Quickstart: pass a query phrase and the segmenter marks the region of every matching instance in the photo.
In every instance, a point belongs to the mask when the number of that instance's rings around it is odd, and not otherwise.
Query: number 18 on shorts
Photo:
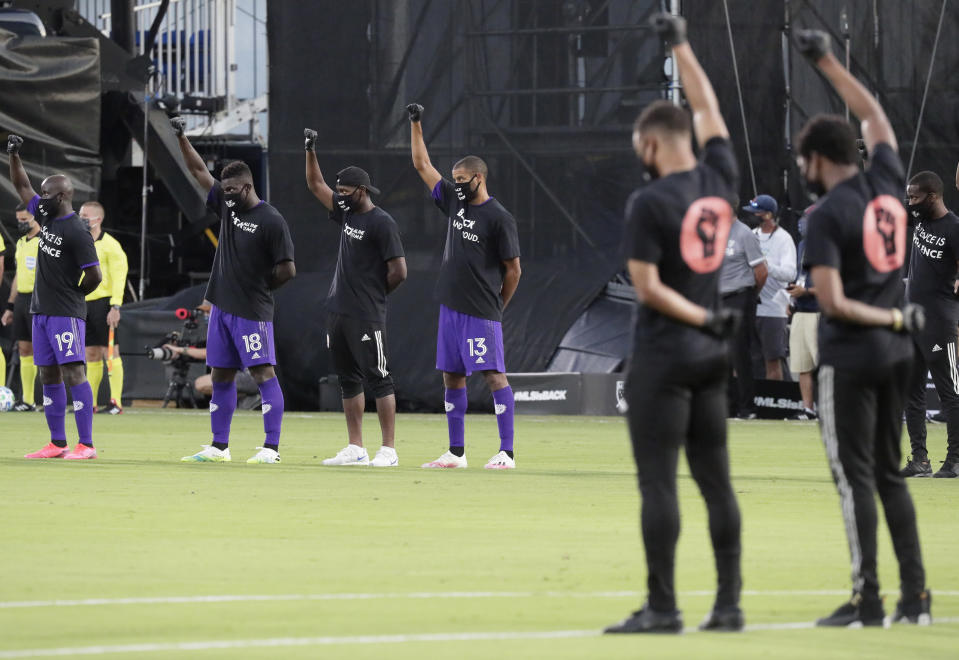
[[[225,312],[212,305],[207,338],[207,365],[213,367],[238,369],[261,365],[275,364],[275,352],[273,322],[259,321],[247,319]]]

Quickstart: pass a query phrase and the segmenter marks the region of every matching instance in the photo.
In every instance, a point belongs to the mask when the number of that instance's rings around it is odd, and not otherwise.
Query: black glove
[[[683,43],[687,40],[686,31],[686,21],[682,17],[662,12],[653,15],[650,20],[650,24],[658,35],[666,42],[667,46],[671,48]]]
[[[183,137],[186,124],[186,120],[181,117],[174,117],[170,119],[170,124],[174,132],[177,137]]]
[[[796,45],[801,54],[814,63],[831,51],[831,44],[829,35],[826,32],[818,30],[798,30],[796,36]]]
[[[8,137],[6,149],[7,153],[11,155],[18,154],[19,150],[23,143],[23,139],[19,136],[11,133]]]
[[[856,139],[856,147],[860,157],[863,161],[867,160],[868,156],[868,152],[867,148],[863,139]]]
[[[409,114],[409,120],[415,123],[420,122],[422,113],[425,108],[421,105],[416,103],[412,103],[408,105],[407,104],[406,109]]]
[[[742,317],[742,313],[738,310],[722,308],[717,311],[708,310],[706,319],[702,327],[703,331],[718,338],[725,339],[730,337],[735,334],[740,324]]]
[[[307,151],[313,151],[315,146],[315,142],[317,137],[317,133],[314,129],[306,128],[304,130],[304,149]]]
[[[902,317],[901,327],[893,329],[915,335],[922,331],[926,323],[926,318],[924,309],[921,305],[910,303],[900,310]]]

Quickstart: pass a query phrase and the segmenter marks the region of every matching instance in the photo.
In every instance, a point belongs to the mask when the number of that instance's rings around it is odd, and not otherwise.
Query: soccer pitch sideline
[[[818,658],[956,658],[959,635],[959,480],[927,479],[910,481],[918,513],[936,623],[932,626],[858,630],[810,629],[810,622],[836,608],[849,593],[849,565],[839,506],[815,424],[802,422],[731,423],[730,440],[734,482],[743,514],[746,632],[741,634],[691,633],[679,636],[599,636],[599,630],[639,607],[645,578],[638,528],[638,495],[624,423],[620,418],[517,417],[517,471],[486,471],[481,466],[499,448],[493,415],[467,418],[467,470],[422,470],[418,466],[442,453],[447,439],[444,416],[400,415],[397,420],[400,468],[322,467],[319,462],[345,445],[345,421],[337,414],[288,414],[284,421],[283,464],[247,465],[244,461],[262,441],[261,418],[240,412],[233,422],[233,464],[186,464],[178,460],[209,440],[206,413],[131,410],[119,417],[96,416],[95,435],[100,458],[91,462],[27,461],[21,457],[47,441],[42,414],[0,414],[0,494],[3,502],[0,583],[0,658],[84,655],[141,658],[427,658]],[[703,503],[682,461],[680,487],[683,527],[678,550],[677,588],[687,627],[693,629],[711,607],[714,576]],[[880,528],[880,573],[889,612],[896,602],[897,572],[887,531]],[[944,426],[931,425],[929,443],[937,460],[944,451]],[[376,418],[366,416],[367,447],[378,448]]]

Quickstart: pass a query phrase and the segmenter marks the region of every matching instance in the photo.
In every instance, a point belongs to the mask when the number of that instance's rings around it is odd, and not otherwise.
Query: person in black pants
[[[821,71],[861,123],[863,137],[870,156],[866,171],[859,171],[854,129],[842,116],[818,115],[808,121],[800,133],[798,163],[801,176],[814,197],[824,196],[809,215],[804,263],[809,269],[824,319],[820,329],[819,409],[822,438],[839,495],[851,557],[853,597],[816,625],[850,627],[884,625],[885,618],[877,574],[877,516],[875,496],[879,494],[899,564],[901,596],[891,620],[896,622],[929,623],[931,599],[926,587],[914,506],[907,487],[899,472],[903,407],[913,359],[912,341],[907,333],[921,332],[924,322],[923,308],[911,303],[902,308],[902,268],[906,251],[906,213],[899,199],[905,184],[895,136],[880,103],[834,58],[827,33],[802,29],[797,36],[797,47]]]
[[[657,13],[652,25],[671,47],[692,113],[692,130],[687,112],[663,100],[647,106],[634,125],[633,147],[654,181],[631,196],[626,210],[626,244],[629,272],[640,301],[627,383],[628,420],[641,497],[641,525],[648,572],[648,600],[641,609],[619,623],[606,628],[605,633],[680,632],[683,626],[674,591],[675,550],[680,528],[676,476],[680,448],[685,447],[690,470],[705,500],[718,577],[717,600],[700,629],[736,631],[743,629],[744,617],[740,606],[740,513],[730,479],[726,439],[726,403],[727,339],[734,333],[739,314],[720,305],[719,274],[733,220],[732,202],[739,183],[737,161],[713,89],[685,38],[685,21],[679,17]],[[691,132],[695,134],[703,155],[700,163],[692,151]]]
[[[945,207],[942,199],[944,182],[933,172],[923,171],[910,178],[907,194],[909,216],[915,223],[907,289],[907,299],[924,307],[926,314],[926,327],[914,339],[916,354],[913,376],[906,406],[906,422],[911,444],[912,456],[900,473],[905,477],[925,477],[952,478],[959,477],[959,371],[957,367],[957,326],[959,322],[959,298],[956,294],[959,265],[959,218]],[[926,371],[931,373],[947,424],[947,454],[940,470],[933,475],[926,444]]]

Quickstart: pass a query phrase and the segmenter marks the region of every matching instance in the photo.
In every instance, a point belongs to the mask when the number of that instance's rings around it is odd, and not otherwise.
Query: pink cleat
[[[465,455],[461,457],[455,455],[448,451],[435,460],[421,465],[422,468],[466,468],[467,466]]]
[[[97,458],[97,453],[94,447],[78,443],[71,452],[65,455],[63,459],[72,460],[76,460],[93,459]]]
[[[25,458],[30,459],[59,458],[65,457],[68,452],[67,447],[59,447],[51,442],[38,451],[25,455]]]

